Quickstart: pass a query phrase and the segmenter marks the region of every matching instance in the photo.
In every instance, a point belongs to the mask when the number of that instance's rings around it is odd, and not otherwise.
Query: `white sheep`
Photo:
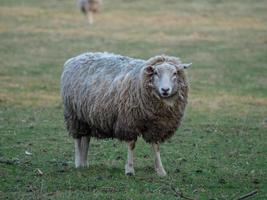
[[[123,56],[106,53],[86,53],[70,59],[65,64],[61,79],[61,92],[64,105],[64,114],[67,127],[69,134],[75,139],[75,163],[76,167],[87,166],[87,156],[90,137],[103,138],[115,138],[128,143],[128,158],[125,167],[125,174],[129,175],[134,174],[133,161],[133,150],[138,136],[142,136],[145,141],[152,144],[155,155],[155,168],[158,175],[164,176],[166,174],[161,161],[159,147],[160,143],[171,137],[175,133],[181,122],[187,102],[188,89],[184,69],[192,64],[182,64],[178,58],[167,56],[155,56],[147,61],[139,59],[135,59]]]

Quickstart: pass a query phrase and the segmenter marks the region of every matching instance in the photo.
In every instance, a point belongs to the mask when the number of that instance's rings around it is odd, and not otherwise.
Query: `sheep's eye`
[[[177,76],[177,72],[173,72],[175,73],[172,75]]]
[[[154,75],[158,75],[158,74],[155,70]]]

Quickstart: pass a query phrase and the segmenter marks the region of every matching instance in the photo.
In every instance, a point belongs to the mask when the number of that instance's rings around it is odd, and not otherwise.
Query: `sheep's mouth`
[[[158,92],[154,92],[154,96],[155,94],[158,99],[163,99],[168,100],[173,98],[176,94],[177,93],[162,92],[164,93]]]
[[[163,93],[161,93],[161,97],[166,98],[167,98],[171,95],[169,93],[165,92]]]
[[[171,93],[165,92],[167,93],[160,93],[160,97],[163,99],[172,99],[177,93],[178,92]]]
[[[175,95],[173,94],[171,94],[167,92],[163,92],[165,93],[160,93],[161,98],[168,99],[172,97],[173,96]]]

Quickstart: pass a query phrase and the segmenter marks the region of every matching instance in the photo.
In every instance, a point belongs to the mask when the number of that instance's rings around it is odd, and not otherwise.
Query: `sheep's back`
[[[122,81],[129,75],[133,77],[138,74],[144,61],[107,53],[86,53],[70,59],[65,63],[63,73],[61,79],[62,91],[61,91],[65,109],[67,109],[74,114],[76,114],[79,119],[88,123],[103,132],[109,132],[113,131],[113,127],[117,117],[120,92],[120,88],[124,86]]]

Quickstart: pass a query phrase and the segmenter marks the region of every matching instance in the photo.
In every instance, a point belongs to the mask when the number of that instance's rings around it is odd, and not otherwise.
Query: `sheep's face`
[[[157,96],[160,98],[168,99],[177,94],[180,87],[180,84],[183,84],[182,81],[184,75],[180,72],[182,71],[190,66],[193,63],[181,63],[181,62],[178,58],[166,56],[156,56],[149,59],[146,64],[145,71],[149,78],[149,84],[152,88]]]
[[[176,94],[178,90],[178,78],[177,67],[168,63],[163,63],[163,64],[152,66],[148,68],[147,69],[147,70],[150,74],[152,76],[151,83],[156,92],[159,97],[164,98],[168,98]]]

